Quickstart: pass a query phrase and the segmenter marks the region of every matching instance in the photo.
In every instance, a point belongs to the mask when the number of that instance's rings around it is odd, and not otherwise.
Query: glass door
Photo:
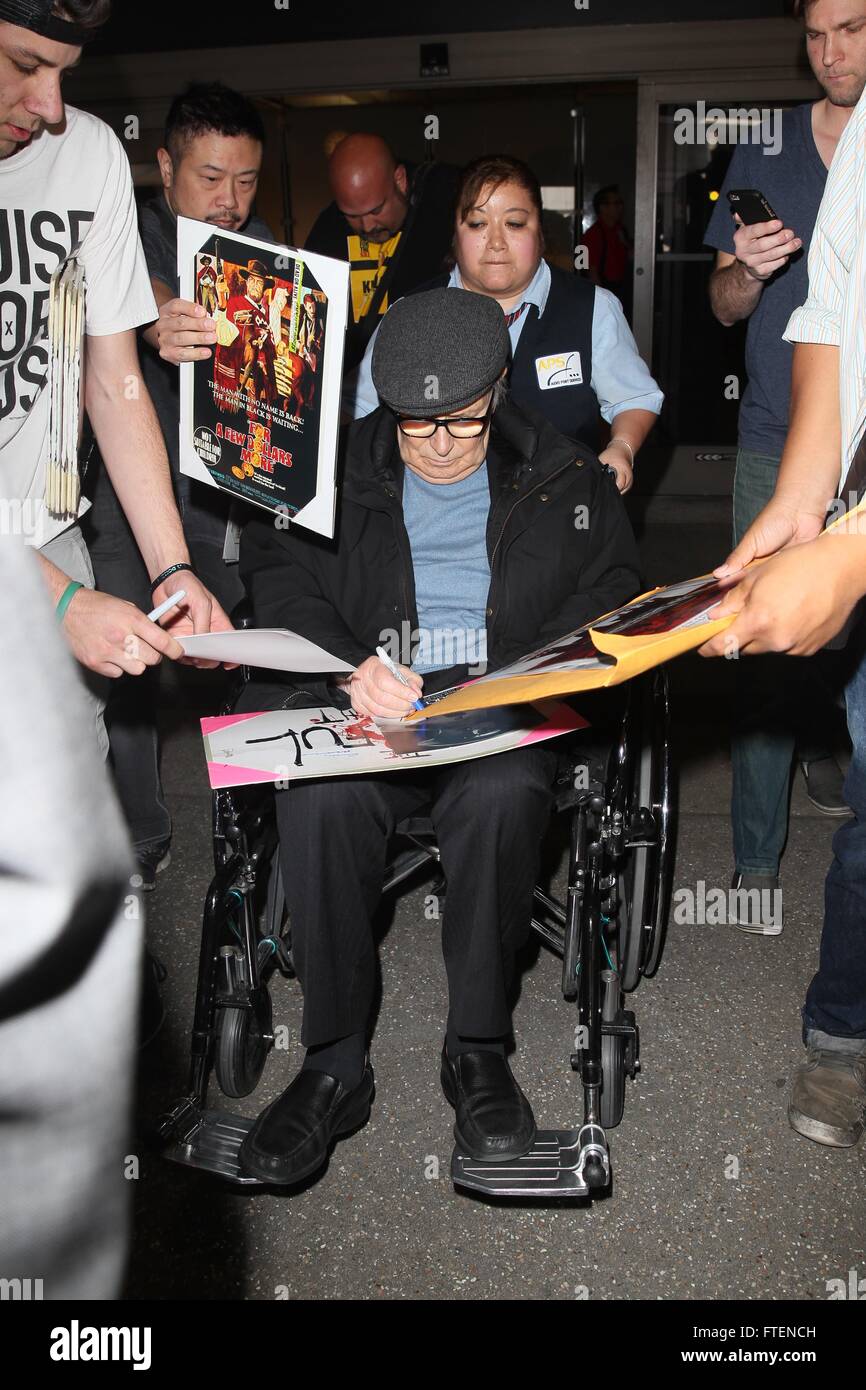
[[[712,315],[707,288],[716,253],[702,242],[736,144],[757,141],[756,124],[766,121],[759,138],[772,137],[776,112],[816,96],[818,89],[810,79],[702,86],[642,84],[639,93],[634,329],[640,349],[666,395],[662,417],[642,456],[642,470],[653,491],[684,496],[729,494],[736,451],[739,400],[746,383],[744,364],[745,323],[724,329]]]

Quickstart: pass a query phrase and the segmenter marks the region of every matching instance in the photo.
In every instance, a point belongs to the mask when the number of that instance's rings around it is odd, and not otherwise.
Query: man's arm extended
[[[730,327],[751,315],[759,302],[763,289],[763,282],[750,273],[736,257],[718,250],[716,258],[716,264],[709,281],[709,291],[711,307],[714,315],[723,326]]]
[[[175,563],[189,562],[189,554],[174,497],[168,460],[156,413],[142,378],[134,329],[118,333],[86,338],[85,394],[87,411],[108,473],[151,578]],[[165,628],[174,635],[231,629],[229,619],[199,579],[184,570],[182,586],[187,594],[182,606],[165,620]],[[154,603],[161,601],[178,585],[176,576],[154,590]]]
[[[840,349],[836,345],[800,342],[794,344],[791,404],[789,427],[775,494],[782,501],[823,519],[838,487],[842,446],[839,402],[840,394]]]
[[[87,338],[85,376],[86,407],[110,479],[134,534],[151,579],[171,564],[190,560],[173,492],[169,464],[156,414],[142,377],[133,329],[116,334]]]
[[[110,678],[117,678],[124,674],[141,675],[148,667],[156,664],[165,656],[171,659],[181,659],[184,650],[162,627],[148,619],[135,605],[125,600],[82,586],[74,594],[62,622],[64,635],[76,660],[89,670]],[[37,559],[54,606],[70,583],[70,577],[39,552]]]
[[[866,534],[858,534],[858,525],[864,521],[863,514],[851,513],[842,522],[838,531],[829,530],[810,543],[785,550],[745,573],[714,612],[714,617],[737,613],[734,623],[698,649],[703,656],[729,656],[732,651],[749,654],[773,651],[799,656],[813,655],[842,629],[857,602],[866,591]]]
[[[116,334],[86,338],[85,389],[87,410],[107,466],[152,578],[169,565],[189,558],[170,484],[167,459],[152,404],[142,385],[133,329]],[[75,658],[89,669],[114,679],[125,673],[138,675],[165,656],[178,660],[183,650],[168,632],[151,622],[132,604],[110,595],[80,588],[69,605],[62,626]],[[55,605],[69,584],[69,576],[40,553],[39,559],[43,577]],[[198,589],[197,608],[210,619],[210,595],[191,575],[187,591]],[[168,595],[160,587],[157,602]]]
[[[735,256],[723,251],[717,251],[716,265],[710,277],[709,288],[711,306],[715,316],[723,326],[729,327],[751,315],[760,300],[764,285],[776,271],[786,265],[791,255],[802,247],[802,241],[779,220],[746,226],[737,219],[737,230],[734,236]]]

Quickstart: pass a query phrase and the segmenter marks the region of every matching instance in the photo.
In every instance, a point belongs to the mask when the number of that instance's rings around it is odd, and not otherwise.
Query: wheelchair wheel
[[[665,940],[672,896],[676,830],[675,793],[671,762],[669,681],[666,671],[660,670],[654,674],[652,693],[653,707],[652,711],[654,747],[651,807],[658,835],[655,869],[654,900],[650,919],[651,925],[642,973],[651,978],[658,968]]]
[[[651,976],[657,969],[663,946],[671,900],[675,829],[673,781],[671,769],[669,687],[667,673],[660,669],[641,681],[632,698],[625,717],[618,756],[621,779],[626,789],[625,818],[635,829],[638,816],[645,822],[644,843],[636,843],[629,849],[619,879],[619,909],[617,927],[617,956],[624,992],[633,992],[643,975]]]
[[[214,1069],[218,1085],[225,1096],[236,1098],[248,1095],[256,1088],[264,1068],[272,1033],[270,996],[266,988],[261,988],[258,999],[248,1008],[225,1005],[217,1010],[215,1022],[216,1042],[214,1057]]]
[[[602,1087],[599,1100],[599,1119],[603,1128],[608,1129],[620,1124],[624,1113],[626,1071],[628,1040],[622,1036],[602,1034],[601,1046]],[[616,973],[612,971],[604,971],[601,976],[604,983],[604,993],[602,1016],[603,1022],[615,1022],[621,1015],[622,993]]]
[[[620,1124],[623,1117],[625,1101],[625,1069],[626,1043],[623,1037],[604,1035],[602,1039],[601,1061],[603,1080],[599,1101],[599,1120],[604,1129],[614,1128]]]
[[[627,852],[624,866],[618,876],[617,961],[623,992],[632,992],[640,981],[643,956],[645,952],[645,929],[649,921],[654,893],[655,854],[653,845],[637,845]],[[638,699],[632,699],[625,721],[624,742],[626,800],[625,813],[627,822],[642,807],[651,807],[654,765],[652,742],[643,736],[647,728],[651,704],[650,691],[642,688]]]

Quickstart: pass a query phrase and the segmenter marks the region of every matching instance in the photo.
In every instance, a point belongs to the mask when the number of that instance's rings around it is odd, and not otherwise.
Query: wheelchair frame
[[[622,1120],[626,1077],[634,1079],[640,1067],[639,1033],[633,1012],[622,1007],[643,976],[653,976],[660,963],[670,905],[676,819],[671,768],[669,687],[666,671],[659,670],[629,683],[619,731],[608,756],[605,777],[577,788],[572,768],[568,785],[557,783],[556,810],[571,813],[567,898],[563,904],[537,885],[531,926],[546,946],[562,959],[562,995],[577,1006],[575,1049],[569,1060],[582,1082],[584,1116],[579,1128],[539,1132],[532,1150],[520,1159],[502,1163],[479,1162],[455,1149],[450,1170],[455,1185],[495,1197],[592,1197],[610,1190],[611,1166],[606,1131]],[[268,980],[275,971],[293,977],[271,787],[216,791],[213,795],[214,873],[205,902],[187,1091],[161,1120],[158,1131],[168,1158],[248,1186],[265,1185],[242,1172],[238,1149],[254,1121],[206,1104],[211,1070],[225,1095],[238,1098],[254,1090],[274,1041]],[[390,892],[423,867],[438,864],[439,854],[429,823],[413,820],[400,826],[401,849],[390,862],[382,892]]]

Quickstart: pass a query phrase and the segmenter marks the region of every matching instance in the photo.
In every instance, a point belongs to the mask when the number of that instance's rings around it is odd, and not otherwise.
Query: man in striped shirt
[[[802,655],[815,651],[844,625],[857,599],[866,592],[866,506],[860,501],[866,489],[866,457],[858,447],[866,426],[866,94],[859,101],[841,139],[829,175],[809,254],[809,298],[791,317],[785,336],[794,343],[790,426],[774,495],[718,573],[735,573],[756,557],[775,557],[745,578],[728,597],[727,609],[741,614],[723,638],[737,640],[739,652],[783,650]],[[809,988],[802,1017],[808,1057],[797,1070],[788,1115],[794,1129],[819,1143],[840,1147],[856,1144],[866,1126],[866,624],[859,622],[848,643],[854,671],[846,688],[847,718],[854,751],[844,791],[854,816],[833,837],[834,858],[825,884],[825,911],[819,969]],[[842,491],[844,504],[857,506],[852,519],[821,535],[834,497]],[[718,637],[702,649],[707,656],[721,653]],[[846,483],[852,462],[861,475]]]
[[[747,385],[740,408],[733,504],[733,543],[738,544],[774,492],[788,427],[793,347],[783,338],[789,318],[808,295],[807,256],[828,174],[839,140],[866,85],[866,0],[810,0],[798,7],[805,25],[807,57],[824,96],[783,112],[780,148],[741,145],[733,156],[704,239],[719,253],[708,291],[715,316],[726,327],[747,319],[746,357]],[[850,811],[842,795],[842,773],[831,751],[829,735],[837,720],[833,698],[839,685],[836,670],[821,663],[781,663],[773,658],[739,669],[731,744],[733,772],[731,806],[735,868],[732,887],[746,890],[734,922],[742,931],[774,935],[782,930],[781,913],[754,910],[755,901],[776,901],[782,855],[788,833],[788,807],[792,761],[796,752],[811,803],[826,814],[847,817]],[[725,196],[730,190],[758,188],[778,214],[778,220],[734,227]]]

